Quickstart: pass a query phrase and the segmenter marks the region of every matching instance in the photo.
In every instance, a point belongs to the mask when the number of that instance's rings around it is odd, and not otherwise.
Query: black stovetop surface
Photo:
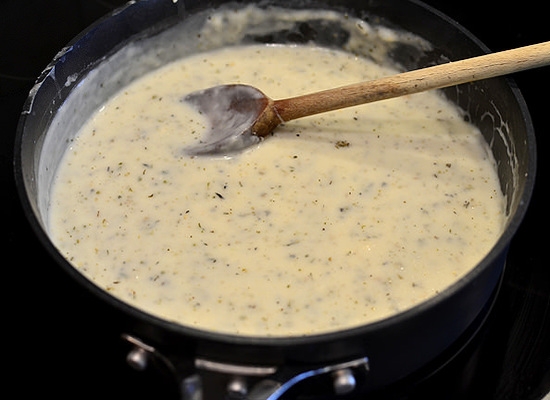
[[[20,208],[13,178],[12,160],[15,131],[22,105],[35,79],[58,51],[78,33],[99,17],[125,2],[120,0],[1,0],[0,5],[0,101],[2,213],[4,263],[2,267],[3,331],[7,334],[3,342],[4,366],[9,368],[4,380],[26,398],[46,393],[62,400],[82,395],[113,398],[118,395],[127,398],[173,398],[172,385],[162,375],[134,372],[125,363],[125,348],[121,345],[119,333],[107,329],[112,323],[108,314],[99,315],[89,300],[51,260],[35,238]],[[536,189],[528,213],[511,245],[502,286],[488,321],[477,339],[444,369],[407,393],[398,393],[397,398],[439,399],[468,398],[528,400],[541,399],[550,391],[550,267],[543,257],[543,250],[546,245],[549,211],[543,196],[544,187],[550,176],[545,154],[548,149],[550,72],[548,68],[514,74],[514,79],[522,92],[530,109],[536,130],[539,157]],[[494,51],[550,40],[545,8],[534,0],[480,8],[475,0],[431,0],[427,2],[462,24]]]

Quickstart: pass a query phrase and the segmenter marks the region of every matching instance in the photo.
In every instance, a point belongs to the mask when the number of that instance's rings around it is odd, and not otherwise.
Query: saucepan
[[[118,90],[145,73],[177,58],[203,50],[189,30],[198,29],[211,12],[220,7],[245,7],[249,2],[170,0],[142,0],[129,3],[93,24],[63,48],[38,78],[24,106],[18,127],[14,163],[17,186],[25,212],[34,231],[57,265],[102,304],[120,314],[122,342],[129,346],[128,363],[137,369],[160,365],[175,377],[183,398],[279,398],[293,390],[321,390],[339,395],[373,392],[405,381],[421,371],[441,365],[473,337],[489,313],[504,270],[508,247],[526,211],[534,185],[536,151],[534,134],[528,110],[518,89],[509,77],[489,79],[445,89],[445,96],[464,110],[468,119],[480,129],[496,160],[501,189],[506,199],[507,222],[503,233],[488,254],[465,276],[437,295],[410,309],[379,321],[340,331],[293,337],[240,336],[196,329],[161,319],[116,299],[81,275],[59,252],[50,239],[47,228],[47,214],[52,182],[61,158],[78,128],[101,104]],[[414,0],[326,1],[321,0],[297,1],[272,0],[257,3],[258,7],[276,6],[296,10],[313,8],[332,10],[362,19],[367,23],[410,32],[430,42],[429,48],[421,49],[406,45],[396,47],[392,57],[407,70],[475,56],[490,52],[487,47],[456,22],[422,2]],[[338,27],[321,24],[317,21],[304,21],[280,31],[277,24],[259,29],[249,20],[250,30],[243,36],[265,42],[315,42],[321,45],[339,46],[347,34]],[[183,21],[188,24],[184,36],[177,28]],[[226,37],[227,46],[234,39]]]

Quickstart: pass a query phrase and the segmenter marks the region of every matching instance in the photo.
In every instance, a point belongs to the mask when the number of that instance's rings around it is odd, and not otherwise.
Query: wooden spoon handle
[[[281,119],[285,121],[334,110],[401,96],[504,75],[524,70],[550,65],[550,42],[541,43],[466,59],[402,73],[375,80],[358,83],[286,99],[274,100],[274,106]]]

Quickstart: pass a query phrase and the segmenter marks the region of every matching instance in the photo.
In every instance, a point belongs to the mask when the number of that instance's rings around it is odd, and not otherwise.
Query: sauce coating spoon
[[[295,97],[277,100],[273,100],[254,87],[242,84],[233,84],[221,85],[190,93],[183,99],[195,107],[211,123],[211,128],[201,139],[197,145],[186,147],[187,154],[193,156],[220,156],[233,154],[257,143],[272,132],[279,124],[299,118],[377,101],[504,75],[524,70],[550,65],[550,41],[532,45],[410,71],[374,80],[357,83]]]

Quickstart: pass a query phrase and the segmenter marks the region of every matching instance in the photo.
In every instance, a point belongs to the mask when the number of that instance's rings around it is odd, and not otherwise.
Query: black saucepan
[[[37,236],[59,266],[103,305],[120,314],[121,335],[130,346],[129,363],[138,368],[156,364],[172,373],[181,385],[182,398],[221,398],[227,394],[236,398],[277,398],[314,380],[322,387],[327,384],[337,393],[359,393],[372,391],[401,382],[421,370],[437,363],[466,341],[482,322],[491,306],[503,272],[508,246],[525,213],[534,185],[536,149],[531,121],[522,96],[509,78],[492,79],[445,89],[447,97],[464,109],[469,120],[480,128],[497,161],[501,188],[507,199],[508,225],[491,252],[465,277],[435,297],[412,309],[375,323],[327,334],[287,338],[243,337],[196,330],[156,318],[115,299],[83,277],[54,248],[46,230],[47,207],[52,179],[70,136],[87,117],[116,90],[144,72],[177,56],[177,52],[162,50],[171,38],[161,33],[182,21],[201,18],[224,2],[219,1],[165,0],[144,0],[130,3],[97,22],[63,48],[38,79],[24,106],[18,128],[15,152],[15,175],[24,209]],[[423,51],[408,46],[396,47],[393,56],[400,64],[409,69],[480,55],[488,51],[486,47],[454,21],[418,0],[274,1],[268,3],[294,8],[325,8],[343,11],[372,23],[409,31],[426,39],[432,44],[431,49]],[[347,33],[315,21],[304,21],[290,28],[247,38],[254,41],[314,42],[337,46]],[[98,77],[93,86],[85,84],[101,68],[105,59],[114,57],[125,43],[152,40],[155,53],[154,62],[131,68],[122,60],[107,78]],[[136,65],[143,55],[135,53]],[[48,131],[53,122],[59,129]],[[237,2],[236,8],[248,2]]]

